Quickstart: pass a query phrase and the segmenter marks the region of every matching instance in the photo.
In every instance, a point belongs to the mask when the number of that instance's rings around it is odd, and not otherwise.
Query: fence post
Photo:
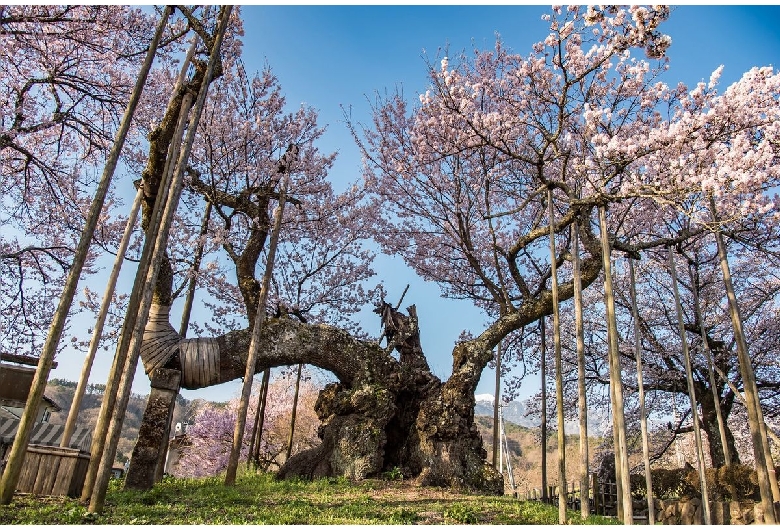
[[[570,498],[571,496],[570,504],[571,502],[571,508],[574,509],[575,507],[575,502],[577,497],[575,493],[575,482],[573,479],[572,484]]]
[[[597,475],[594,473],[591,475],[593,483],[592,489],[593,493],[593,510],[595,515],[600,515],[599,511],[601,504],[598,497],[599,489],[598,479]]]

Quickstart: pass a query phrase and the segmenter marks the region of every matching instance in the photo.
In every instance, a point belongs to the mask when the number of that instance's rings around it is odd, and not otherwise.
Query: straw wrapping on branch
[[[164,367],[176,352],[181,341],[181,337],[171,325],[169,321],[170,306],[165,306],[154,304],[150,309],[148,321],[144,331],[143,339],[140,354],[146,374],[151,373],[154,369]]]
[[[182,372],[182,381],[181,386],[185,388],[204,388],[217,384],[219,380],[219,360],[220,352],[217,340],[212,338],[200,338],[196,339],[182,339],[179,344]]]

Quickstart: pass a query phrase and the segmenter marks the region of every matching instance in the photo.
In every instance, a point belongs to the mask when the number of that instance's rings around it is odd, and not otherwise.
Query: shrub
[[[653,491],[654,497],[661,499],[673,499],[675,498],[686,499],[698,496],[698,486],[694,486],[686,479],[691,470],[684,468],[676,469],[652,469]],[[644,486],[644,476],[641,474],[642,483]]]
[[[749,500],[747,499],[759,500],[758,483],[757,474],[756,470],[748,466],[740,464],[733,464],[730,466],[723,466],[717,470],[716,476],[719,487],[725,491],[724,499],[733,500]]]
[[[717,469],[711,468],[705,470],[708,492],[710,500],[736,501],[751,500],[758,500],[758,486],[756,470],[751,467],[740,464],[728,465]],[[654,497],[660,499],[688,499],[701,497],[701,488],[698,471],[686,467],[676,469],[653,469],[652,473]],[[642,499],[646,497],[646,489],[645,478],[643,474],[636,474],[631,476],[631,486],[632,496],[636,499]]]

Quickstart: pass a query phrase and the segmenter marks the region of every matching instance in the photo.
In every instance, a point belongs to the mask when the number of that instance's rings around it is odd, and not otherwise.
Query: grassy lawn
[[[18,494],[9,506],[0,506],[0,524],[306,524],[557,524],[557,508],[534,502],[519,501],[513,498],[455,493],[439,488],[418,488],[405,481],[369,480],[356,484],[340,479],[327,479],[310,482],[293,480],[277,481],[265,474],[245,474],[238,477],[235,487],[224,487],[222,477],[196,480],[167,478],[148,492],[130,492],[121,490],[121,481],[111,481],[104,511],[101,515],[88,514],[85,507],[76,500],[65,498],[47,498]],[[607,524],[617,522],[610,518],[590,517],[583,522],[578,513],[570,512],[571,522],[577,524]]]

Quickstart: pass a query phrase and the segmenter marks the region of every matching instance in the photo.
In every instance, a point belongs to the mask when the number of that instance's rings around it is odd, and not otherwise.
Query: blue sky
[[[328,124],[327,132],[319,146],[323,152],[339,151],[339,157],[330,175],[337,190],[360,177],[360,155],[345,126],[342,107],[349,109],[356,122],[370,123],[370,104],[376,93],[391,93],[401,88],[408,100],[427,90],[426,59],[436,64],[443,55],[452,57],[465,50],[493,48],[497,32],[508,47],[521,54],[530,52],[532,44],[545,38],[549,27],[540,17],[551,10],[548,6],[299,6],[242,6],[244,25],[244,59],[249,71],[260,70],[267,63],[278,77],[291,110],[304,103],[319,110],[320,124]],[[707,81],[718,65],[726,65],[721,81],[722,89],[739,78],[749,67],[780,64],[780,6],[685,6],[674,7],[671,18],[661,29],[672,37],[671,66],[665,80],[670,83]],[[484,318],[468,302],[443,300],[436,285],[421,282],[398,258],[380,257],[376,264],[378,279],[385,282],[391,304],[396,302],[407,283],[411,285],[402,305],[417,304],[423,345],[434,373],[444,379],[450,374],[452,344],[464,328],[478,334],[485,326]],[[226,400],[240,393],[240,381],[196,392],[184,391],[184,397]],[[81,365],[66,368],[60,358],[60,366],[51,375],[76,380]],[[486,369],[476,393],[493,393],[494,374]],[[379,324],[368,302],[363,327],[378,333]],[[134,392],[148,393],[148,380],[141,370],[135,378]],[[96,365],[92,382],[104,382],[108,369]],[[522,393],[526,396],[538,390],[535,379],[525,384]]]
[[[524,54],[547,35],[548,25],[540,18],[550,7],[521,6],[243,6],[242,11],[245,23],[244,54],[248,69],[259,69],[267,62],[279,78],[289,105],[308,104],[320,110],[320,122],[329,126],[322,150],[337,150],[341,154],[331,174],[335,183],[348,182],[359,177],[361,158],[346,129],[341,106],[351,109],[353,120],[370,123],[369,103],[377,94],[391,93],[400,88],[408,99],[413,99],[427,87],[426,60],[436,64],[443,55],[452,57],[465,50],[493,48],[497,33],[512,50]],[[732,83],[751,67],[780,63],[780,33],[775,22],[780,19],[780,7],[726,7],[676,6],[663,31],[672,36],[668,82],[693,84],[701,80],[708,81],[712,71],[724,63],[723,85]],[[484,328],[485,320],[468,302],[441,300],[437,286],[418,281],[400,260],[382,257],[378,264],[379,278],[385,282],[391,302],[395,302],[407,283],[412,284],[403,304],[416,303],[419,314],[423,346],[438,377],[449,376],[452,345],[464,327],[476,333]],[[494,374],[486,369],[477,393],[493,392]],[[366,312],[366,328],[373,331],[375,314]],[[537,391],[535,381],[528,380],[524,394]]]

